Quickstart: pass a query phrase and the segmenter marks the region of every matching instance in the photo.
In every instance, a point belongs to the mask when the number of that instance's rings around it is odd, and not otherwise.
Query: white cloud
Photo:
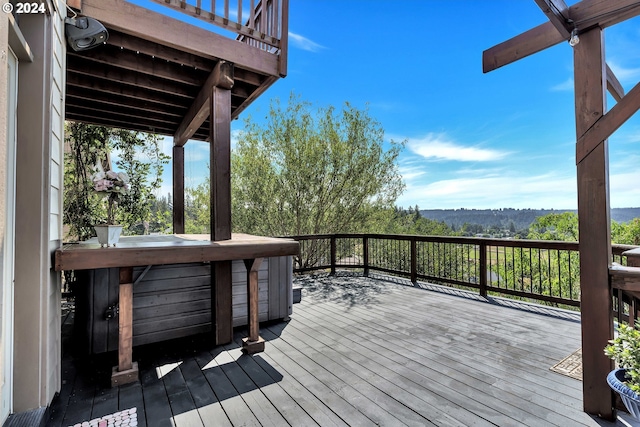
[[[562,92],[566,91],[570,91],[574,90],[574,81],[572,77],[569,78],[563,82],[552,87],[551,86],[551,91],[562,91]]]
[[[293,45],[301,49],[312,52],[316,52],[320,50],[325,48],[325,47],[301,35],[289,31],[288,36],[289,34],[289,39],[292,44]]]
[[[443,160],[467,162],[479,162],[500,160],[510,154],[509,152],[481,148],[477,146],[464,146],[448,140],[444,134],[438,134],[430,133],[422,138],[409,138],[407,146],[411,151],[427,159],[436,160]]]
[[[420,184],[416,182],[407,184],[407,189],[398,201],[398,205],[412,205],[417,204],[424,208],[439,208],[446,209],[466,207],[471,208],[501,208],[505,207],[520,208],[543,208],[570,209],[576,207],[577,201],[575,176],[561,176],[553,174],[545,174],[533,176],[519,176],[512,174],[498,174],[488,171],[486,175],[468,175],[462,178],[455,178]]]
[[[631,82],[635,83],[640,77],[640,68],[626,68],[621,65],[613,60],[608,60],[607,63],[613,72],[620,82]]]

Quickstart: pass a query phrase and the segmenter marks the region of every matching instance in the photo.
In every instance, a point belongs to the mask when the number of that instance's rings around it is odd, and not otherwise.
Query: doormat
[[[582,352],[581,348],[563,359],[554,366],[549,369],[553,371],[570,377],[578,380],[582,381]]]
[[[133,408],[124,410],[98,418],[69,426],[70,427],[113,427],[117,426],[122,427],[135,427],[138,425],[137,418],[137,411],[135,407]]]

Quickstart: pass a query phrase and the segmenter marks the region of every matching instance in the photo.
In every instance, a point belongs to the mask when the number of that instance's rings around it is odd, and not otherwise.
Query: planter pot
[[[98,225],[94,226],[97,236],[98,241],[103,248],[106,244],[106,247],[113,246],[115,247],[119,240],[120,235],[123,227],[122,225]]]
[[[625,384],[625,377],[626,369],[617,369],[610,372],[607,377],[607,382],[614,391],[618,392],[623,402],[631,415],[638,420],[640,420],[640,397]]]

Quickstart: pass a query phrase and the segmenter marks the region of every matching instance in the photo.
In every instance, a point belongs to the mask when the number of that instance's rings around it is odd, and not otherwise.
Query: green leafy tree
[[[205,234],[210,233],[210,211],[209,207],[210,201],[210,186],[208,177],[205,182],[195,187],[190,187],[185,189],[185,232],[189,234]]]
[[[126,232],[133,233],[148,228],[142,225],[151,220],[151,205],[155,198],[154,191],[160,187],[163,168],[169,158],[160,150],[160,140],[156,135],[133,131],[125,130],[74,122],[68,122],[65,126],[67,149],[65,153],[64,195],[63,206],[64,223],[68,228],[68,237],[84,240],[95,235],[93,225],[104,222],[106,215],[106,208],[102,201],[103,197],[95,192],[91,178],[95,165],[102,163],[104,170],[108,169],[108,159],[111,152],[117,152],[119,158],[114,169],[120,172],[126,172],[130,179],[131,191],[121,197],[115,216],[116,222],[123,225]],[[136,229],[130,228],[136,224],[141,225]]]
[[[366,109],[360,110],[346,103],[340,112],[331,106],[313,111],[311,105],[292,95],[287,106],[283,108],[277,100],[272,103],[266,123],[262,125],[248,119],[232,156],[233,225],[235,231],[277,236],[365,231],[370,229],[372,219],[383,210],[390,209],[405,187],[398,170],[397,159],[404,144],[392,141],[385,151],[384,132],[380,124],[371,117]]]
[[[640,245],[640,218],[636,218],[626,223],[617,223],[612,220],[612,230],[611,228],[612,241],[613,243],[634,245]]]
[[[559,214],[550,214],[542,216],[536,218],[534,222],[530,225],[528,238],[535,240],[579,241],[578,224],[578,215],[572,212],[566,212]]]

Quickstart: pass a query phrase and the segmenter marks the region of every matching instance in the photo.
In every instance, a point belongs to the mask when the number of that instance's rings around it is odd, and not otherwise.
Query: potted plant
[[[92,177],[93,185],[95,191],[104,196],[103,199],[106,200],[107,207],[107,219],[106,224],[95,225],[96,234],[101,247],[108,246],[115,246],[119,239],[120,234],[122,230],[122,225],[115,225],[115,210],[122,197],[128,193],[130,189],[128,175],[123,172],[116,173],[110,170],[108,171],[96,171]]]
[[[636,328],[626,324],[620,323],[617,329],[617,335],[604,349],[606,355],[616,362],[618,368],[610,372],[607,377],[607,381],[609,385],[614,391],[618,392],[623,402],[631,415],[640,420],[640,332],[637,328],[640,327],[640,322],[636,322]]]

